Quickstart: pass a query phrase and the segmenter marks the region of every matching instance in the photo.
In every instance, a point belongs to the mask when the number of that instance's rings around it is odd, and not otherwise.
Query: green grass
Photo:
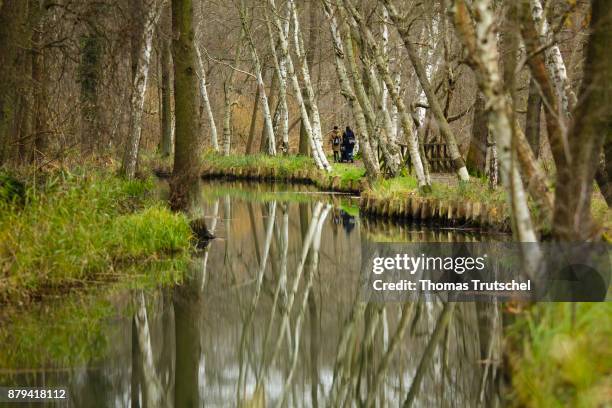
[[[172,255],[187,258],[191,234],[186,217],[172,212],[154,201],[149,194],[153,186],[152,180],[125,181],[106,172],[89,169],[82,169],[48,177],[42,185],[27,188],[26,205],[22,208],[4,203],[0,205],[0,302],[52,288],[80,284],[99,277],[120,275],[129,263],[137,261],[140,268]]]
[[[247,155],[233,155],[225,156],[218,154],[209,152],[204,154],[203,159],[204,165],[219,169],[228,169],[232,167],[243,168],[276,168],[279,176],[288,176],[296,173],[297,171],[304,170],[316,169],[314,161],[311,157],[298,155],[284,156],[280,155],[276,156],[270,156],[265,154]]]
[[[609,343],[612,333],[612,303],[579,303],[575,304],[553,303],[542,303],[525,312],[508,328],[507,332],[514,398],[511,405],[533,407],[596,407],[610,406],[612,402],[612,350]]]
[[[345,184],[351,181],[358,181],[365,177],[365,169],[361,167],[357,166],[353,164],[341,163],[332,163],[332,170],[329,177],[339,177],[341,184]]]

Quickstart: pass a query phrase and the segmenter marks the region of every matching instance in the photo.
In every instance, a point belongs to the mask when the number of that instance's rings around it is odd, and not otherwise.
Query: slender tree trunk
[[[601,192],[610,208],[612,205],[612,138],[608,134],[606,138],[601,156],[599,167],[596,174],[596,180]]]
[[[479,175],[483,175],[487,172],[486,167],[486,158],[488,146],[488,115],[485,108],[486,101],[482,93],[478,92],[476,98],[474,109],[474,113],[472,125],[472,134],[466,161],[469,169],[473,174]]]
[[[133,80],[133,88],[131,102],[131,112],[130,119],[129,136],[122,165],[122,173],[129,179],[133,178],[136,172],[142,127],[142,117],[146,90],[147,86],[152,48],[152,41],[156,26],[164,6],[165,0],[157,0],[146,13],[145,22],[142,41],[143,45],[140,49],[140,54],[138,60],[136,74]]]
[[[172,19],[170,6],[167,4],[162,12],[162,25],[163,29],[160,34],[161,38],[161,47],[162,95],[161,113],[162,115],[162,137],[161,150],[162,156],[166,157],[172,155],[174,145],[173,141],[174,135],[173,117],[172,110],[172,60],[171,49],[172,45],[171,40],[172,29],[171,25]]]
[[[352,111],[356,121],[356,128],[358,136],[361,140],[362,152],[362,157],[366,170],[366,174],[369,179],[376,179],[380,174],[378,164],[374,159],[369,139],[369,134],[364,113],[356,97],[351,85],[347,72],[345,61],[346,54],[344,52],[341,35],[336,19],[327,1],[323,1],[325,12],[330,25],[330,30],[334,45],[336,70],[338,77],[342,93]]]
[[[253,107],[251,116],[251,120],[249,132],[246,149],[246,154],[252,154],[253,150],[254,139],[256,126],[258,115],[258,107],[260,99],[260,89],[258,86],[256,89],[255,99],[253,102]]]
[[[371,32],[364,22],[360,14],[351,4],[347,2],[352,18],[347,19],[357,30],[360,27],[363,34],[364,43],[371,48],[374,54],[376,66],[380,75],[385,83],[392,99],[399,111],[403,129],[408,143],[408,148],[415,171],[419,186],[422,190],[430,190],[430,187],[426,180],[422,163],[418,148],[418,141],[413,132],[413,126],[412,121],[404,102],[400,95],[396,91],[389,70],[388,63],[383,59],[378,46]],[[338,1],[338,5],[342,8],[342,5]]]
[[[292,82],[293,87],[304,125],[308,133],[312,156],[318,168],[328,171],[331,169],[323,151],[320,134],[318,138],[315,135],[316,126],[312,125],[306,108],[297,76],[295,72],[292,59],[288,52],[289,46],[288,37],[284,35],[283,26],[278,15],[274,0],[267,0],[272,10],[273,20],[274,25],[279,36],[281,52],[287,56],[287,73]],[[302,73],[307,73],[307,66],[304,68],[305,61],[304,54],[298,51],[298,57],[302,65]],[[287,5],[292,13],[293,9],[292,0]]]
[[[46,151],[48,143],[47,99],[48,79],[45,50],[42,46],[43,36],[46,26],[46,18],[43,11],[38,4],[35,4],[36,9],[35,20],[37,23],[33,31],[32,42],[32,75],[34,94],[34,101],[33,130],[34,134],[33,153],[32,158],[36,164],[41,164],[46,155]]]
[[[255,66],[255,72],[257,84],[260,92],[261,103],[263,108],[264,118],[264,122],[268,132],[268,155],[276,155],[276,145],[274,131],[273,129],[271,112],[265,87],[262,74],[262,69],[258,54],[249,29],[246,14],[246,7],[243,0],[241,0],[240,9],[240,17],[243,31],[250,49],[252,59]]]
[[[224,156],[229,156],[231,147],[232,125],[232,116],[233,102],[231,97],[232,95],[232,85],[227,82],[224,85],[224,106],[223,129],[223,138],[222,151]]]
[[[310,106],[311,115],[307,115],[310,120],[312,128],[311,136],[313,140],[313,146],[317,151],[318,156],[323,169],[327,170],[331,169],[323,149],[322,132],[320,116],[315,94],[311,79],[310,70],[310,66],[305,53],[305,49],[300,28],[296,5],[294,0],[288,0],[288,5],[291,9],[294,26],[294,40],[296,52],[302,73],[303,83]]]
[[[212,149],[216,152],[219,151],[217,127],[215,121],[213,112],[208,93],[206,72],[199,47],[196,43],[195,49],[198,62],[199,84],[200,95],[201,99],[200,115],[201,119],[203,115],[203,110],[205,110],[209,121],[211,145]]]
[[[542,105],[542,101],[536,81],[532,77],[529,84],[529,91],[527,103],[527,108],[525,128],[525,135],[535,157],[538,158],[540,154],[540,117]]]
[[[592,4],[591,31],[590,38],[586,52],[585,70],[580,99],[581,103],[577,105],[574,117],[574,122],[568,136],[572,156],[568,172],[558,172],[555,194],[555,212],[553,222],[553,235],[562,240],[581,241],[595,238],[594,224],[591,214],[591,202],[594,177],[599,163],[601,149],[605,142],[602,135],[606,135],[606,144],[610,139],[610,124],[612,120],[609,103],[612,98],[612,54],[608,51],[612,40],[612,10],[606,0],[594,0]]]
[[[446,142],[449,153],[453,162],[454,168],[462,181],[469,181],[469,175],[455,137],[445,116],[434,90],[429,81],[424,67],[410,38],[409,29],[398,13],[393,4],[388,0],[383,0],[388,11],[397,28],[407,50],[411,62],[414,68],[422,88],[427,98],[431,110],[438,124],[439,129]]]
[[[175,106],[175,147],[173,175],[171,185],[171,204],[174,209],[187,209],[191,200],[192,186],[198,182],[201,164],[201,158],[198,122],[199,104],[195,49],[194,45],[193,4],[192,0],[172,0],[173,46]]]
[[[18,81],[21,68],[18,66],[16,57],[20,50],[20,43],[25,17],[24,8],[28,2],[17,0],[7,0],[0,9],[0,79],[0,125],[0,165],[11,159],[11,145],[16,142],[15,136],[12,130],[17,113],[18,89]]]
[[[569,117],[570,111],[576,103],[576,97],[573,91],[567,74],[567,70],[558,44],[554,41],[553,34],[544,15],[544,11],[541,4],[540,0],[530,0],[532,16],[537,26],[541,44],[546,44],[545,52],[546,62],[547,66],[555,84],[558,101],[557,106],[561,109],[557,112],[561,119],[563,128],[566,128],[565,122]]]
[[[472,5],[478,19],[473,23],[464,0],[456,0],[453,9],[455,25],[458,34],[469,53],[469,62],[474,68],[479,86],[486,99],[489,110],[490,130],[496,136],[502,181],[508,192],[515,235],[519,242],[537,242],[537,238],[530,215],[524,188],[518,169],[514,164],[512,140],[513,127],[510,117],[511,108],[508,103],[503,87],[500,70],[498,65],[499,55],[497,46],[496,23],[492,7],[492,0],[475,0]],[[526,266],[528,271],[532,272],[537,265],[538,257],[526,259],[535,261]]]
[[[308,45],[306,51],[306,60],[309,67],[314,67],[314,53],[318,46],[317,41],[319,25],[320,24],[318,20],[317,13],[316,1],[310,1],[309,10],[309,34]],[[302,122],[300,128],[299,149],[299,153],[303,155],[309,155],[309,146],[308,135]],[[309,117],[312,115],[312,110],[306,89],[303,89],[303,95]]]

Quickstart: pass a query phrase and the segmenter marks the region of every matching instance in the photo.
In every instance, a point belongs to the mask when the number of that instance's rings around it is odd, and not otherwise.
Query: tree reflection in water
[[[368,303],[359,295],[362,242],[384,238],[393,241],[477,241],[484,238],[476,234],[351,219],[349,228],[338,234],[338,218],[350,217],[351,199],[308,194],[285,196],[259,192],[247,197],[213,189],[204,191],[205,202],[198,203],[210,229],[218,237],[209,246],[195,253],[183,282],[172,290],[135,291],[123,308],[133,312],[123,324],[114,320],[103,334],[113,341],[104,356],[93,358],[83,367],[76,367],[60,380],[68,383],[75,402],[89,406],[126,405],[151,407],[162,406],[325,407],[354,406],[493,406],[499,403],[497,386],[501,328],[499,306],[493,304],[425,302],[404,303]],[[76,397],[89,390],[95,399]],[[39,375],[27,384],[44,384]],[[44,381],[50,382],[54,374],[47,373]]]

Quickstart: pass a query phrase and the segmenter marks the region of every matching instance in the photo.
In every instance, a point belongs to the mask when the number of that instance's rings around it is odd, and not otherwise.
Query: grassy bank
[[[42,183],[27,182],[25,205],[0,201],[0,302],[27,298],[66,287],[84,284],[93,280],[115,280],[134,271],[133,265],[137,263],[140,270],[161,260],[172,258],[177,261],[170,263],[179,269],[181,258],[187,260],[191,234],[186,217],[171,212],[151,196],[152,180],[123,180],[105,171],[82,168],[74,171],[48,175]]]
[[[512,406],[543,407],[603,407],[612,405],[612,351],[609,346],[609,340],[612,335],[612,305],[608,303],[541,303],[517,316],[507,330],[507,359],[510,364],[513,391]]]
[[[471,225],[506,230],[510,228],[510,214],[505,190],[501,188],[490,190],[487,181],[473,177],[470,182],[451,185],[447,183],[434,181],[431,192],[425,193],[419,191],[417,180],[414,176],[405,174],[391,179],[380,179],[370,183],[366,181],[364,168],[354,164],[332,163],[332,171],[327,173],[317,169],[312,158],[303,156],[236,155],[223,156],[209,151],[204,156],[203,177],[213,177],[310,183],[322,190],[331,190],[341,192],[364,193],[364,197],[372,200],[376,205],[366,208],[372,215],[383,216],[433,219],[457,225]],[[612,219],[610,210],[597,192],[592,199],[593,217],[603,226],[605,231],[612,231]],[[537,228],[545,234],[550,230],[550,220],[544,218],[538,206],[531,200],[529,203]],[[413,207],[410,211],[406,206],[411,199]],[[162,164],[156,167],[168,169],[168,164]]]

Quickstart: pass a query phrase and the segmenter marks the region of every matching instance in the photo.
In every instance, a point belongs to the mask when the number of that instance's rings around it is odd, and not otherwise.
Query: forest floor
[[[147,277],[154,274],[154,279],[176,279],[175,273],[184,269],[182,265],[189,258],[191,231],[186,217],[172,212],[153,195],[154,182],[152,178],[128,181],[116,176],[114,169],[97,170],[92,167],[80,167],[69,171],[64,170],[26,181],[24,202],[0,200],[0,303],[27,301],[100,281],[116,281],[125,276]],[[145,273],[149,269],[166,272],[153,274]]]

